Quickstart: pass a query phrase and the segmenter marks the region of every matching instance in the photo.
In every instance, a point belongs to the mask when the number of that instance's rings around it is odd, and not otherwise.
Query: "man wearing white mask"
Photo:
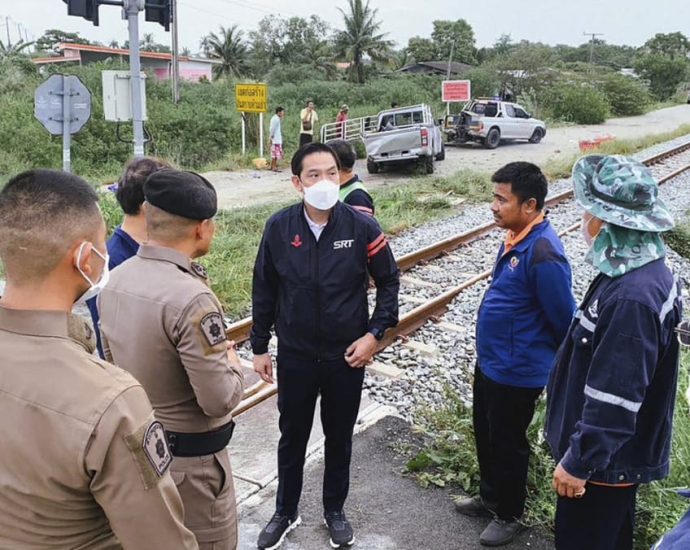
[[[251,336],[255,370],[265,382],[273,383],[273,369],[268,344],[273,326],[279,337],[277,359],[278,396],[281,437],[278,450],[279,484],[276,499],[276,512],[258,538],[259,549],[278,549],[287,534],[301,523],[298,507],[302,486],[304,459],[313,420],[317,396],[321,395],[321,417],[325,440],[325,467],[323,491],[324,520],[328,527],[331,545],[336,548],[353,545],[355,536],[343,510],[349,487],[349,472],[353,430],[359,406],[364,371],[386,329],[396,325],[398,318],[399,272],[386,238],[376,221],[339,202],[339,175],[337,158],[327,145],[316,143],[300,148],[292,159],[292,183],[305,200],[273,215],[267,222],[255,264],[253,282],[253,326]],[[376,284],[376,307],[370,319],[368,314],[367,291],[370,275]]]
[[[71,313],[74,303],[94,295],[107,281],[106,229],[98,204],[98,195],[88,183],[74,175],[52,170],[32,170],[13,177],[0,192],[0,256],[8,282],[0,303],[0,414],[3,442],[0,463],[0,548],[106,548],[191,550],[199,548],[191,532],[183,526],[183,505],[169,470],[172,460],[161,423],[154,419],[151,405],[142,386],[130,374],[94,356],[95,335],[85,320]]]

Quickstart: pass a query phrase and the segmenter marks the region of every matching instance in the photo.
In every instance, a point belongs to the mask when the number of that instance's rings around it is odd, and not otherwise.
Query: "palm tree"
[[[321,40],[315,37],[311,37],[306,40],[304,49],[296,57],[296,61],[305,65],[329,79],[334,79],[337,75],[337,69],[334,60],[333,45],[326,40]]]
[[[7,45],[0,40],[0,61],[4,61],[12,59],[12,58],[27,57],[29,52],[24,51],[35,43],[33,42],[26,42],[21,40],[13,44],[8,42]]]
[[[337,46],[338,54],[345,57],[351,64],[349,69],[351,78],[359,83],[363,83],[365,79],[363,61],[365,54],[375,61],[386,61],[393,42],[385,40],[386,33],[379,33],[381,23],[375,19],[378,11],[369,7],[369,0],[363,5],[361,0],[348,0],[349,14],[338,7],[344,18],[345,30],[337,34]]]
[[[201,40],[201,46],[207,57],[221,61],[221,64],[214,65],[213,69],[214,77],[218,78],[223,76],[232,77],[241,77],[248,71],[249,61],[248,49],[243,37],[243,32],[237,28],[237,24],[229,28],[220,27],[220,31],[218,34],[211,32]]]

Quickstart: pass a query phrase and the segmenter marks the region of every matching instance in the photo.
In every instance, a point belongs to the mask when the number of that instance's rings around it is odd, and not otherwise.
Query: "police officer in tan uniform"
[[[83,179],[61,172],[36,169],[14,177],[0,193],[0,254],[8,281],[0,303],[0,423],[3,443],[0,453],[0,548],[167,549],[197,549],[193,534],[183,525],[183,505],[168,470],[172,460],[160,421],[156,421],[144,390],[131,375],[97,358],[93,333],[84,320],[70,313],[75,302],[93,295],[107,279],[106,230],[93,189]]]
[[[198,174],[173,170],[163,170],[150,175],[144,186],[146,216],[149,240],[140,247],[137,255],[117,268],[98,300],[105,356],[133,374],[146,390],[155,410],[156,418],[164,425],[174,458],[171,471],[185,505],[185,523],[195,534],[202,549],[235,549],[237,544],[237,524],[233,482],[227,446],[234,426],[230,414],[243,395],[243,377],[239,360],[225,334],[221,305],[209,287],[205,269],[191,260],[208,253],[215,228],[213,218],[217,209],[216,193],[211,184]]]

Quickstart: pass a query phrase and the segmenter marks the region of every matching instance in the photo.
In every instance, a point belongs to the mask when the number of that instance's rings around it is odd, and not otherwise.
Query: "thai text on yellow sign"
[[[268,111],[268,96],[266,84],[260,84],[253,83],[249,84],[236,84],[236,107],[239,112],[248,112],[263,113]]]

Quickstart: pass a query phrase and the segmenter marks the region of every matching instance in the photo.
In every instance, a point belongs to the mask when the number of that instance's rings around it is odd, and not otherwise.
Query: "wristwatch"
[[[372,334],[375,338],[375,339],[379,341],[382,340],[382,339],[384,335],[384,331],[383,331],[378,328],[370,328],[368,332]]]

